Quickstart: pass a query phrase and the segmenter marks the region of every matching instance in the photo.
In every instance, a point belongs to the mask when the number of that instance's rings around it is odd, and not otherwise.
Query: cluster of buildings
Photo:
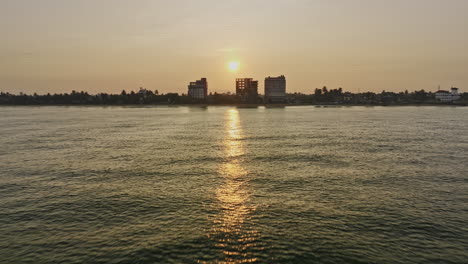
[[[263,103],[267,104],[286,103],[286,79],[284,75],[276,77],[266,77],[264,83],[264,90]],[[258,89],[259,81],[255,80],[252,78],[238,78],[235,80],[236,90],[236,95],[240,103],[254,104],[259,103],[260,99]],[[194,82],[190,82],[188,86],[188,96],[196,101],[204,101],[208,95],[208,83],[206,78],[202,78]],[[435,94],[435,102],[448,103],[456,101],[460,99],[462,95],[458,92],[458,88],[453,87],[450,91],[442,90],[439,89]],[[347,103],[371,103],[376,101],[375,95],[369,93],[369,94],[354,95],[351,93],[347,92],[342,95],[342,102]],[[388,95],[382,92],[380,100],[383,101],[392,101],[391,95]]]
[[[286,79],[284,75],[277,77],[265,77],[264,94],[264,103],[282,103],[286,102]],[[241,102],[253,104],[258,103],[259,94],[258,91],[258,81],[251,78],[236,78],[236,94]],[[206,78],[201,78],[203,79],[192,82],[188,85],[188,96],[195,100],[205,100],[208,94],[208,84]]]

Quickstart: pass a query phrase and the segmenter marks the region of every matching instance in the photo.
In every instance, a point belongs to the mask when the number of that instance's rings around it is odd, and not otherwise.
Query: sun
[[[230,62],[229,63],[229,67],[230,71],[237,71],[239,68],[240,67],[240,63],[237,61],[232,61]]]

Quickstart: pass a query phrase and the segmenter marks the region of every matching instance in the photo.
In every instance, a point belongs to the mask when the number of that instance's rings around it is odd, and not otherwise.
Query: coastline
[[[208,107],[226,107],[249,108],[256,108],[260,107],[271,108],[300,107],[311,106],[320,108],[345,107],[419,107],[417,106],[425,107],[429,106],[448,107],[467,107],[468,103],[457,103],[447,104],[441,103],[409,104],[391,104],[387,105],[383,104],[179,104],[170,104],[166,103],[164,104],[0,104],[0,107],[19,107],[23,106],[40,107],[48,107],[52,106],[65,107],[118,107],[166,107],[197,107],[201,108]]]

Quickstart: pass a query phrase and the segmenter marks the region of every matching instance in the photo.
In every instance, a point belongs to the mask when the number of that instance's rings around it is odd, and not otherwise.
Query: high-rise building
[[[194,82],[191,82],[188,87],[188,96],[192,98],[193,99],[199,100],[203,100],[206,99],[208,92],[208,86],[207,79],[205,78],[201,78],[201,80],[198,80]]]
[[[236,80],[236,95],[240,98],[241,102],[246,103],[250,103],[254,104],[257,103],[258,95],[258,81],[255,81],[251,78],[239,78],[237,79]]]
[[[269,77],[265,78],[265,95],[264,99],[265,103],[284,103],[286,100],[286,79],[284,75],[282,75],[278,77]]]

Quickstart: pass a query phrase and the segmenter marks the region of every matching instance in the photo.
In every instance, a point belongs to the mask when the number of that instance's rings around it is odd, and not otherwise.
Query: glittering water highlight
[[[467,218],[468,161],[468,109],[460,107],[314,107],[258,108],[248,109],[228,107],[0,107],[0,132],[0,263],[466,263],[468,234]]]

